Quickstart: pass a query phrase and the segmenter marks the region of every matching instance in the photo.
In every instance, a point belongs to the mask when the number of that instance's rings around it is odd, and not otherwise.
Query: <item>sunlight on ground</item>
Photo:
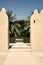
[[[0,56],[0,65],[4,65],[3,64],[6,59],[8,55],[8,53],[2,53],[1,51]]]
[[[35,62],[39,65],[43,65],[43,52],[30,52],[31,51],[28,49],[8,49],[10,50],[6,53],[0,53],[0,65],[3,65],[6,60],[6,59],[9,54],[9,53],[13,52],[17,53],[15,52],[19,53],[23,53],[22,52],[28,53],[29,51],[31,55],[32,56]]]
[[[37,64],[34,60],[30,53],[30,52],[23,51],[24,49],[21,51],[23,52],[16,52],[19,51],[19,48],[18,50],[16,49],[17,50],[15,53],[15,49],[13,53],[13,51],[9,53],[9,54],[5,62],[4,61],[4,65],[37,65]],[[12,59],[13,59],[13,60],[12,61]],[[25,63],[24,64],[24,62],[25,62]]]
[[[31,54],[34,59],[38,64],[39,65],[43,65],[43,52],[32,52]]]
[[[38,64],[39,65],[43,65],[43,52],[32,52],[31,54],[33,58]],[[0,65],[4,65],[2,64],[4,63],[6,59],[9,54],[1,54],[0,55]],[[29,50],[25,50],[25,52],[31,52]],[[18,52],[22,52],[20,50]],[[17,51],[15,48],[16,53]],[[11,50],[13,51],[15,50]],[[23,49],[22,51],[24,51]],[[10,53],[12,51],[9,52]]]

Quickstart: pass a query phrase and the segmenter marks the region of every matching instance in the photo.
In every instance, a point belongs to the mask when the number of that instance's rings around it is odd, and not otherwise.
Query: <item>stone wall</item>
[[[8,50],[8,16],[7,16],[5,8],[2,8],[1,12],[0,10],[0,52],[3,52]]]
[[[31,26],[31,35],[30,36],[31,40],[30,38],[31,42],[31,51],[43,51],[43,11],[42,9],[40,13],[39,14],[37,10],[35,10],[33,15],[31,17],[30,28]]]

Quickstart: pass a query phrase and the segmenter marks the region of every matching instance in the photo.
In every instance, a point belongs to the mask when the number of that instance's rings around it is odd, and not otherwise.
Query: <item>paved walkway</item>
[[[30,45],[28,47],[27,43],[19,42],[18,42],[14,44],[13,43],[12,49],[15,48],[23,48],[21,49],[25,48],[29,48]],[[29,44],[31,43],[28,43]]]
[[[4,61],[4,65],[37,65],[37,64],[31,55],[30,52],[23,51],[19,51],[19,49],[17,50],[16,48],[16,52],[13,48],[13,51],[9,53],[9,54],[5,62]],[[23,48],[22,50],[24,50]]]
[[[22,43],[16,43],[16,44],[14,44],[12,47],[13,49],[11,49],[9,50],[10,52],[5,62],[4,62],[4,65],[37,65],[37,63],[34,60],[29,51],[29,49],[27,45]],[[18,47],[18,49],[16,47]],[[15,49],[16,48],[16,49]]]
[[[16,45],[12,46],[14,47],[10,49],[9,49],[7,53],[0,53],[0,65],[39,65],[43,65],[43,52],[31,52],[30,54],[30,48],[28,47],[29,48],[24,47],[26,48],[20,47],[22,48],[17,47],[19,48],[14,48]],[[19,46],[21,46],[20,44]],[[24,45],[23,44],[23,46],[24,46]],[[34,59],[33,60],[33,58],[34,58]],[[3,64],[3,63],[4,63],[5,64]]]

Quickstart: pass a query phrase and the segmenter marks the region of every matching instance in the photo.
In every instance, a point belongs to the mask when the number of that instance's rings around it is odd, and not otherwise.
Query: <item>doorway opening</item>
[[[27,20],[15,20],[14,22],[11,22],[9,23],[9,50],[10,48],[18,48],[19,47],[19,48],[27,48],[27,46],[30,46],[30,21],[27,21]],[[24,43],[26,45],[26,47],[23,46]],[[21,45],[21,46],[17,46],[17,45]],[[18,44],[19,43],[19,44]],[[16,45],[17,44],[17,45]],[[15,45],[16,45],[16,46]],[[21,47],[22,46],[22,47]]]

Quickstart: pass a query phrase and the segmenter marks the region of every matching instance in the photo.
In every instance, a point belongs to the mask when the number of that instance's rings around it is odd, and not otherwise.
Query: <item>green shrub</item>
[[[17,38],[13,37],[9,37],[9,43],[15,43],[15,39],[23,39],[23,42],[26,43],[30,43],[30,37],[15,37]]]
[[[30,38],[28,37],[24,37],[24,43],[30,43]]]
[[[9,37],[9,43],[15,43],[15,37]]]

